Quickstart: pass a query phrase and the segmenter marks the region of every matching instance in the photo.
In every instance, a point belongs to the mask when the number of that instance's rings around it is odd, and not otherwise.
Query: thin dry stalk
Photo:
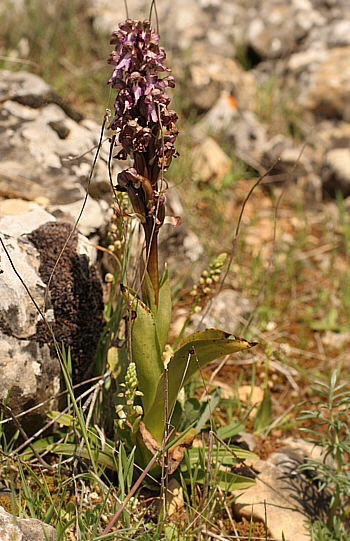
[[[32,61],[24,59],[17,58],[13,58],[8,56],[0,55],[0,60],[8,62],[23,64],[32,66],[36,68],[41,69],[40,65]],[[12,97],[10,93],[8,93],[8,95],[3,98],[2,98],[1,102],[2,102]]]
[[[118,508],[116,512],[108,524],[104,531],[102,535],[106,535],[111,529],[115,523],[129,501],[138,489],[152,467],[154,463],[158,460],[159,456],[159,450],[153,457],[133,486],[130,491],[125,498]]]
[[[220,486],[218,486],[218,490],[222,500],[222,503],[229,519],[231,527],[233,530],[235,534],[235,537],[237,541],[240,541],[240,537],[239,537],[235,524],[233,520],[232,515],[227,505],[225,496]]]
[[[166,517],[166,496],[168,493],[168,462],[169,456],[168,451],[165,447],[166,441],[168,440],[169,426],[168,396],[168,372],[167,363],[164,366],[164,430],[163,445],[162,466],[161,489],[161,494],[163,509],[163,516]]]

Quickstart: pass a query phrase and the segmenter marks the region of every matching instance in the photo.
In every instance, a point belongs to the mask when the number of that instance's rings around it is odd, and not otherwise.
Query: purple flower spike
[[[151,26],[149,21],[140,21],[126,20],[112,36],[111,44],[115,46],[107,62],[115,67],[109,82],[118,92],[115,102],[115,115],[109,127],[116,131],[115,144],[121,147],[116,157],[125,160],[129,155],[133,160],[133,167],[119,173],[117,189],[128,193],[135,215],[139,218],[144,230],[145,236],[147,260],[147,270],[152,286],[153,295],[157,307],[159,290],[158,273],[158,233],[165,220],[165,199],[164,194],[166,182],[158,182],[160,173],[168,168],[173,157],[177,155],[174,145],[177,134],[176,122],[178,118],[175,112],[167,109],[171,99],[166,93],[167,87],[173,88],[175,84],[173,76],[160,77],[161,72],[171,72],[163,63],[166,57],[164,48],[159,45],[159,37]]]
[[[119,25],[120,29],[112,34],[111,44],[116,48],[110,53],[108,63],[114,66],[114,70],[109,82],[118,92],[115,102],[115,115],[109,127],[117,132],[116,144],[123,146],[117,157],[131,156],[134,160],[134,166],[139,174],[149,178],[155,189],[160,171],[168,168],[173,156],[177,155],[174,145],[177,134],[176,124],[177,116],[174,112],[167,109],[170,99],[165,92],[167,87],[173,88],[175,84],[174,77],[169,75],[162,78],[158,75],[163,72],[171,72],[163,63],[166,57],[165,49],[159,45],[159,36],[151,26],[149,21],[138,21],[128,20]]]

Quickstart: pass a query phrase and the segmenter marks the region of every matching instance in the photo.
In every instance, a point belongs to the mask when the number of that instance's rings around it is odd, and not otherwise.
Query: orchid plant
[[[133,216],[137,217],[143,228],[145,240],[144,260],[141,270],[139,293],[132,289],[129,284],[121,284],[122,295],[128,315],[127,336],[122,347],[109,349],[109,360],[114,359],[114,370],[124,375],[117,401],[117,433],[130,444],[142,449],[151,439],[155,448],[162,445],[167,431],[167,411],[172,412],[181,389],[189,378],[199,369],[218,357],[250,348],[255,344],[228,334],[218,329],[208,329],[203,332],[196,332],[184,338],[182,333],[173,350],[168,343],[172,303],[168,274],[166,266],[159,279],[158,258],[158,236],[160,228],[167,222],[177,226],[182,222],[179,217],[165,218],[165,196],[167,185],[164,175],[177,153],[174,146],[178,131],[176,125],[178,118],[175,112],[168,108],[170,99],[166,92],[167,88],[174,88],[175,82],[164,62],[166,55],[164,48],[159,45],[159,36],[148,21],[126,20],[112,36],[111,44],[115,45],[108,62],[115,67],[109,82],[117,92],[114,117],[108,127],[115,132],[111,142],[118,150],[115,156],[119,159],[130,159],[133,165],[118,174],[115,191],[127,193],[133,209]],[[120,220],[126,220],[132,214],[119,207]],[[220,269],[216,268],[215,279],[209,283],[216,283]],[[137,402],[141,399],[142,406]]]

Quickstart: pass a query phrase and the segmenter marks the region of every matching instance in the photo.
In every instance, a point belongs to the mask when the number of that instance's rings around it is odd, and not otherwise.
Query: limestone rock
[[[320,458],[320,448],[316,447],[301,440],[288,438],[281,447],[266,460],[251,461],[251,466],[257,473],[256,484],[243,492],[234,504],[235,512],[249,520],[252,514],[255,519],[265,522],[265,517],[267,513],[267,526],[274,540],[282,541],[282,532],[286,541],[310,541],[310,535],[307,529],[307,521],[312,521],[319,517],[325,518],[325,514],[329,501],[329,494],[318,493],[316,484],[313,483],[312,478],[298,471],[298,467],[306,457]]]
[[[14,525],[13,515],[7,512],[0,505],[0,541],[10,541],[14,539],[17,541],[56,541],[57,535],[55,528],[36,519],[32,518],[28,519],[16,517],[16,521]]]
[[[100,126],[93,121],[83,120],[81,115],[74,112],[41,78],[26,72],[13,73],[0,69],[0,128],[2,132],[2,143],[0,147],[0,195],[9,198],[18,198],[32,200],[45,197],[53,204],[70,204],[82,199],[85,195],[85,189],[89,177],[94,154],[94,149],[100,137]],[[93,174],[93,190],[96,196],[106,192],[106,188],[109,184],[107,172],[107,165],[109,150],[106,145],[102,149]],[[114,160],[115,173],[121,169],[119,162]]]
[[[52,103],[59,104],[69,117],[79,122],[84,118],[80,113],[71,108],[71,106],[63,100],[51,86],[46,83],[38,76],[34,74],[26,72],[12,72],[1,70],[0,97],[0,102],[4,102],[8,100],[22,104],[34,109],[38,109],[45,105]]]
[[[231,334],[235,334],[237,327],[243,318],[247,317],[252,308],[248,300],[232,289],[223,289],[213,298],[209,305],[209,310],[207,314],[205,307],[203,313],[193,314],[191,321],[186,330],[186,335],[198,330],[204,331],[207,328],[219,328]],[[178,319],[174,322],[173,329],[175,333],[179,333],[186,318],[188,312],[187,310],[182,314],[178,314]]]
[[[346,197],[350,195],[350,152],[349,148],[335,148],[326,153],[321,174],[322,174],[323,188],[328,194],[334,197],[337,191],[340,190],[343,196]]]
[[[86,377],[94,360],[94,353],[102,326],[102,293],[99,281],[86,255],[79,255],[77,249],[86,254],[87,250],[74,236],[53,278],[46,308],[44,302],[47,281],[57,257],[72,226],[56,223],[55,218],[33,202],[7,200],[0,203],[0,234],[15,268],[55,331],[58,342],[63,340],[66,346],[72,346],[73,376],[76,383]],[[52,341],[30,297],[13,268],[5,252],[1,249],[1,265],[3,272],[0,276],[0,295],[2,299],[0,314],[0,399],[4,400],[9,397],[8,404],[17,415],[44,401],[44,406],[34,410],[26,416],[25,424],[27,433],[32,434],[47,420],[46,411],[57,408],[57,398],[61,385],[60,365]],[[46,239],[40,233],[43,229],[50,232]],[[59,230],[62,236],[56,235]]]
[[[107,224],[111,215],[111,211],[107,203],[104,200],[98,201],[89,196],[84,207],[84,211],[79,220],[77,227],[80,232],[85,236],[88,237],[94,234],[103,226]],[[57,219],[61,221],[69,221],[74,225],[79,216],[84,204],[85,200],[84,198],[73,203],[62,205],[51,206],[50,210]]]
[[[298,101],[301,106],[325,117],[334,117],[350,121],[350,69],[348,60],[350,53],[350,46],[345,47],[336,47],[322,54],[320,61],[311,65],[307,71],[303,73],[298,84],[299,90]]]
[[[255,14],[256,16],[251,19],[248,30],[248,42],[258,56],[262,58],[283,58],[289,55],[296,48],[298,43],[307,36],[313,27],[323,26],[326,22],[326,18],[317,10],[313,8],[311,1],[307,0],[304,1],[280,2],[268,0],[261,3],[260,9]]]
[[[193,168],[195,180],[209,183],[218,188],[220,188],[225,175],[230,171],[231,165],[231,159],[227,155],[220,147],[212,137],[206,137],[200,144],[193,149],[192,156]]]

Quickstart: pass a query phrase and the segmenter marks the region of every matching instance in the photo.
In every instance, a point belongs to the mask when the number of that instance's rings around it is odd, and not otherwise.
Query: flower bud
[[[142,416],[143,414],[143,410],[142,406],[138,405],[135,406],[135,411],[137,414],[138,415]]]

